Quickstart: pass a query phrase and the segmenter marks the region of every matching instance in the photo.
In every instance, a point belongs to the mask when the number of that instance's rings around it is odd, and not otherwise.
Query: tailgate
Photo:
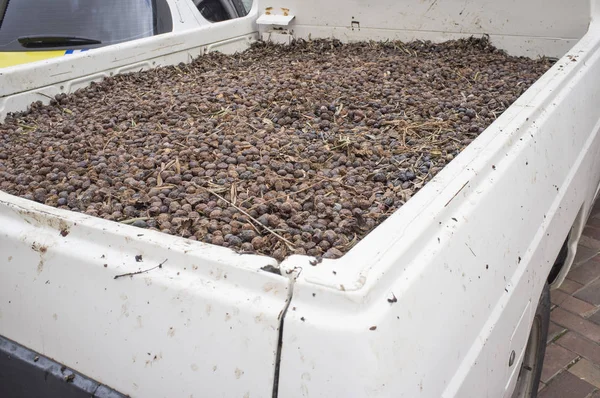
[[[40,205],[0,192],[0,335],[41,353],[125,394],[142,397],[205,396],[271,396],[273,386],[281,315],[288,299],[288,279],[260,269],[276,263],[272,258],[250,255],[240,255],[226,249]]]

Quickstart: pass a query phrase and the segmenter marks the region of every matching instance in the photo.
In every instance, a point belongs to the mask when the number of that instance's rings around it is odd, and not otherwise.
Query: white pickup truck
[[[558,61],[489,127],[409,201],[341,258],[316,264],[310,256],[292,256],[279,263],[272,258],[238,253],[219,247],[54,208],[0,192],[0,395],[8,397],[30,396],[245,397],[535,397],[544,354],[549,312],[548,290],[561,284],[574,258],[577,244],[600,183],[600,75],[600,0],[545,0],[385,0],[377,1],[256,0],[245,17],[185,29],[63,57],[0,69],[0,119],[10,112],[25,110],[30,103],[73,91],[110,75],[190,61],[211,51],[236,52],[261,39],[287,43],[295,38],[336,38],[343,41],[372,40],[444,40],[488,34],[492,43],[512,55],[556,57]],[[135,256],[143,256],[144,264],[167,264],[152,272],[114,280],[117,275],[140,270]],[[177,17],[185,0],[170,0],[171,13]]]

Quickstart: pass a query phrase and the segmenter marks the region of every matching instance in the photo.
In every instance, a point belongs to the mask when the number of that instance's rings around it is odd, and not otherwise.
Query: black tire
[[[532,325],[523,360],[519,373],[515,389],[511,398],[537,398],[539,385],[544,361],[550,316],[550,291],[549,284],[545,283],[536,311]]]

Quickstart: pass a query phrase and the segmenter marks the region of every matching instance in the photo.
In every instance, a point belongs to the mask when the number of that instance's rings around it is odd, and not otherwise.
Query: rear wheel
[[[519,373],[515,389],[511,398],[536,398],[544,360],[550,315],[550,293],[549,284],[545,283],[536,311],[526,348],[523,361]]]

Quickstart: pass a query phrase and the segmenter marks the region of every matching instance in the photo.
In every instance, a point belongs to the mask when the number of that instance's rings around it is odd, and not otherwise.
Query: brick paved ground
[[[551,293],[552,308],[547,349],[540,387],[539,398],[600,398],[600,249],[600,202],[595,205],[584,232],[573,267],[561,287]]]

